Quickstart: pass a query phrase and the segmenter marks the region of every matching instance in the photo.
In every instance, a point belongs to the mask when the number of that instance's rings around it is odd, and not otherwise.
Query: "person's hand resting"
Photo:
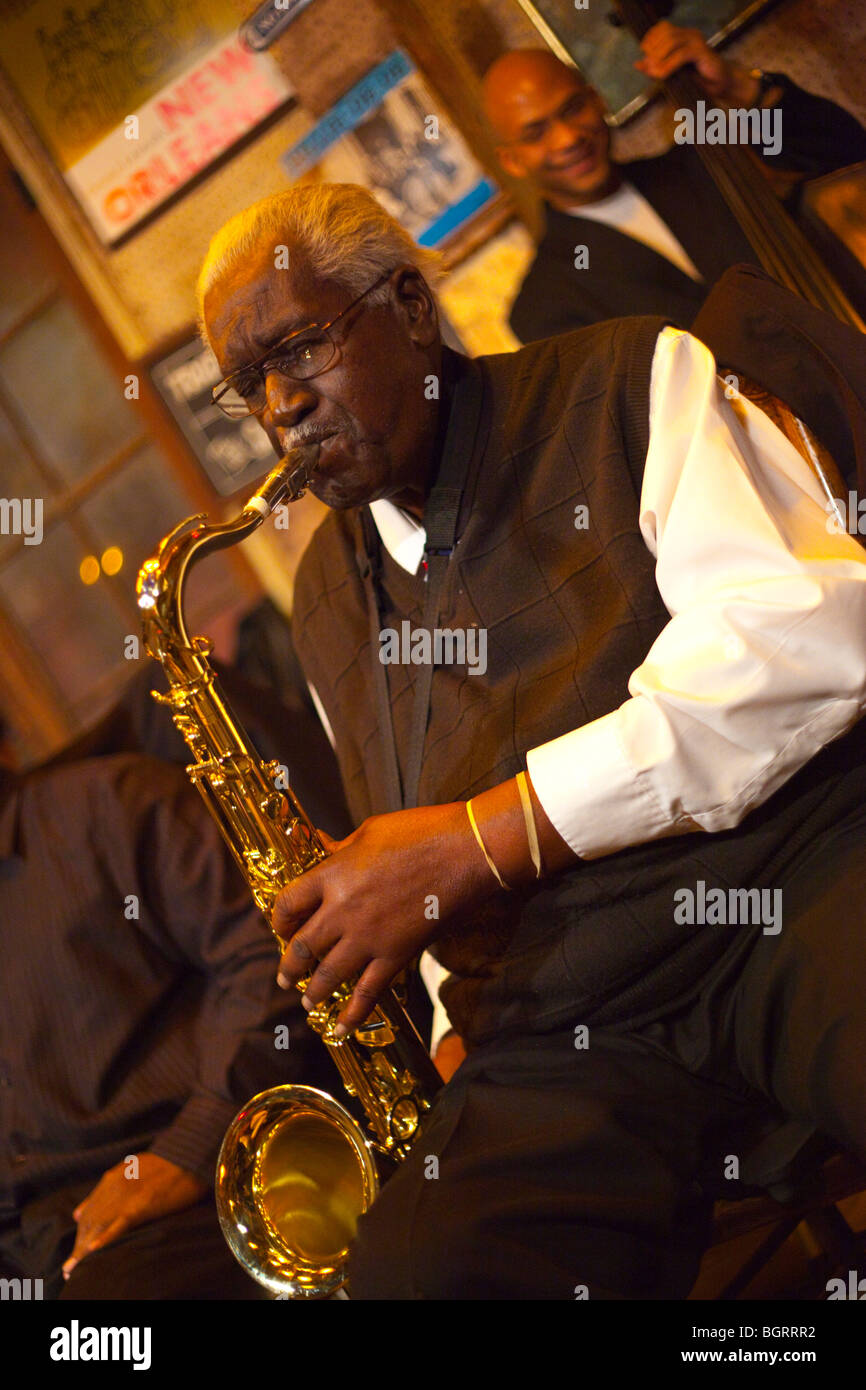
[[[95,1187],[73,1212],[77,1225],[76,1241],[72,1252],[63,1266],[64,1278],[68,1279],[76,1265],[89,1253],[110,1245],[128,1230],[194,1204],[209,1191],[209,1185],[189,1172],[154,1154],[146,1152],[137,1156],[138,1177],[127,1176],[131,1162],[128,1158],[105,1173]]]

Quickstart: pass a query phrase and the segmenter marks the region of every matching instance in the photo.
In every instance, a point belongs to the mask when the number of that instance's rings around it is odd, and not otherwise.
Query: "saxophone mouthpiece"
[[[299,446],[284,457],[280,465],[287,474],[286,484],[289,500],[294,501],[303,495],[318,464],[321,446],[319,441],[309,444]]]
[[[284,498],[292,502],[303,496],[318,462],[321,447],[319,441],[305,445],[301,445],[290,451],[276,466],[246,504],[245,510],[255,510],[265,519]]]

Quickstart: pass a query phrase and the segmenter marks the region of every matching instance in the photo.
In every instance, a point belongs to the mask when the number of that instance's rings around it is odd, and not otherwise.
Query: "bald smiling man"
[[[529,182],[545,202],[546,227],[533,262],[513,306],[509,323],[525,343],[613,317],[632,314],[663,314],[684,328],[690,327],[712,284],[731,265],[758,258],[690,146],[676,145],[659,157],[620,164],[612,158],[602,99],[577,73],[545,49],[510,51],[495,62],[484,79],[486,117],[499,142],[497,154],[506,174]],[[778,106],[783,143],[777,156],[767,156],[766,163],[812,177],[866,158],[866,134],[854,118],[831,102],[803,91],[781,73],[749,72],[709,48],[698,30],[684,30],[664,21],[649,30],[642,43],[644,57],[635,65],[648,76],[660,81],[685,64],[692,63],[710,103],[735,107]]]

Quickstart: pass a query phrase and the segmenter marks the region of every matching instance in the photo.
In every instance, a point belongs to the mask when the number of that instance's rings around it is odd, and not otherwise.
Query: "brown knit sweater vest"
[[[650,372],[661,319],[615,320],[472,363],[451,355],[452,370],[480,372],[483,397],[453,553],[442,593],[439,628],[486,631],[486,670],[444,663],[434,671],[418,805],[466,799],[521,771],[529,749],[614,710],[628,698],[627,681],[669,618],[654,582],[654,562],[638,530],[639,496],[647,447]],[[755,934],[751,931],[674,924],[673,890],[698,878],[718,886],[769,886],[761,872],[782,872],[791,831],[810,809],[801,805],[785,825],[772,812],[748,818],[753,831],[665,840],[586,863],[535,890],[499,896],[472,924],[446,929],[433,950],[455,976],[443,992],[453,1023],[472,1042],[514,1030],[543,1031],[582,1020],[618,1022],[655,1015],[697,988],[709,968],[719,968]],[[332,724],[349,805],[354,820],[387,810],[372,672],[367,607],[356,561],[360,527],[356,513],[330,513],[302,559],[296,583],[294,633],[298,654]],[[408,576],[382,548],[382,627],[421,626],[424,576]],[[386,666],[401,772],[405,765],[417,664]]]

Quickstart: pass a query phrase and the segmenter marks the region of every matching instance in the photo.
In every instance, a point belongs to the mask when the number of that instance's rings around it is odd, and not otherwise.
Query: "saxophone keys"
[[[389,1134],[388,1141],[389,1149],[409,1142],[417,1131],[420,1119],[418,1107],[413,1097],[409,1095],[399,1097],[389,1112],[387,1120]]]
[[[389,1046],[395,1042],[396,1032],[386,1020],[382,1019],[367,1022],[355,1031],[354,1036],[357,1041],[370,1047],[379,1048]]]

